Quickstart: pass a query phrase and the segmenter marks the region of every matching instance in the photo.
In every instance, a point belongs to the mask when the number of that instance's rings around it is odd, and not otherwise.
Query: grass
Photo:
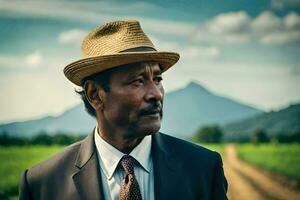
[[[265,169],[274,173],[287,176],[288,178],[300,180],[300,144],[266,144],[256,145],[247,144],[243,145],[237,145],[238,155],[241,159],[246,161],[259,167]]]
[[[11,199],[17,199],[18,190],[18,186],[22,172],[26,169],[48,158],[64,148],[63,146],[27,146],[23,147],[0,147],[0,157],[1,161],[0,168],[0,200]],[[300,180],[300,144],[269,144],[256,146],[251,144],[247,144],[243,145],[237,145],[238,154],[240,158],[259,167],[263,168],[272,172],[284,175],[294,179]],[[198,144],[212,150],[216,151],[222,154],[225,146],[224,144]]]
[[[0,158],[1,162],[0,167],[0,200],[9,199],[17,199],[19,182],[23,171],[36,164],[48,158],[64,148],[63,146],[41,146],[31,145],[33,146],[15,147],[0,147]],[[203,146],[212,150],[217,151],[221,153],[222,149],[222,145],[208,144],[200,144]]]
[[[12,196],[16,196],[18,193],[18,186],[22,172],[26,169],[48,158],[53,155],[57,152],[63,149],[63,146],[26,146],[22,147],[0,147],[0,157],[1,161],[0,168],[0,199],[11,199]]]

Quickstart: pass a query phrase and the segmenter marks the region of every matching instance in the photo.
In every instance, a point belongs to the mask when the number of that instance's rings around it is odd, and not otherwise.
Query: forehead
[[[136,75],[144,73],[154,74],[161,74],[162,72],[160,67],[158,63],[150,62],[145,62],[141,63],[134,63],[123,66],[117,67],[112,74],[113,75],[118,75],[129,76]]]

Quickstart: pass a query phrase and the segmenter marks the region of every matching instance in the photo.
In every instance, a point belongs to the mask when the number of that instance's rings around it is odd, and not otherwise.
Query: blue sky
[[[49,115],[56,115],[80,102],[79,98],[74,94],[74,86],[64,76],[62,72],[65,65],[81,58],[80,45],[83,37],[96,26],[112,20],[127,19],[135,19],[139,20],[144,30],[150,37],[159,50],[180,52],[181,57],[179,63],[164,74],[164,85],[167,92],[183,87],[189,82],[194,80],[202,84],[215,93],[264,110],[276,110],[300,101],[299,87],[300,83],[300,0],[221,0],[163,1],[81,1],[77,0],[53,1],[31,0],[21,1],[10,1],[0,0],[0,89],[1,93],[0,110],[0,122],[29,119]]]

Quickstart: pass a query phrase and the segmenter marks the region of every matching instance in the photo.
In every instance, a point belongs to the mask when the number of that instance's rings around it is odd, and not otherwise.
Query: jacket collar
[[[185,199],[185,196],[179,196],[185,194],[180,191],[185,189],[184,181],[181,168],[183,163],[178,161],[178,155],[175,153],[173,144],[168,141],[167,136],[161,133],[157,133],[153,135],[152,145],[152,149],[154,172],[154,179],[155,199]]]
[[[76,158],[75,165],[78,169],[78,171],[74,173],[72,177],[77,190],[80,197],[80,199],[88,199],[86,200],[95,199],[99,200],[103,199],[103,192],[101,186],[101,180],[99,164],[95,146],[94,141],[94,136],[95,135],[91,134],[85,138],[82,142]]]
[[[81,143],[76,159],[75,164],[75,166],[79,168],[80,169],[89,161],[94,154],[95,152],[94,136],[93,134],[89,134]]]
[[[180,194],[180,190],[184,188],[182,177],[181,170],[182,163],[178,162],[177,155],[173,151],[172,145],[164,138],[168,137],[163,134],[158,132],[158,133],[153,134],[152,143],[152,147],[151,151],[153,159],[154,173],[154,179],[155,199],[178,199],[178,194]],[[83,140],[80,147],[75,163],[75,165],[79,170],[73,175],[73,179],[81,199],[104,199],[102,190],[101,185],[100,168],[95,146],[94,139],[94,134],[92,133]]]

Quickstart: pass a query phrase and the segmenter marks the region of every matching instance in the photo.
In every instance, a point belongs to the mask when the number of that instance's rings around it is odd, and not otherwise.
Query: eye
[[[131,83],[135,85],[140,85],[144,84],[144,79],[142,78],[138,78],[134,79]]]
[[[163,80],[162,76],[156,76],[156,78],[155,76],[153,80],[157,83],[159,83]]]

